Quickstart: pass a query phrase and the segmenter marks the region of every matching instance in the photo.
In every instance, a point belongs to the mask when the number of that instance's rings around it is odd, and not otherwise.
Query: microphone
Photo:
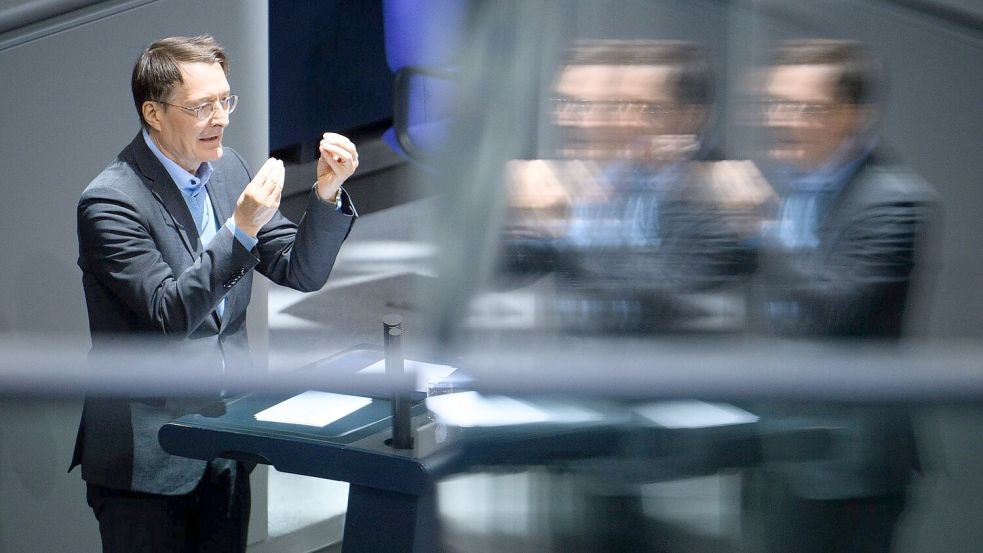
[[[396,314],[390,314],[383,317],[384,333],[385,371],[387,377],[393,382],[400,382],[404,373],[404,361],[401,348],[402,332],[402,317]],[[411,430],[410,397],[404,392],[394,390],[391,402],[392,410],[392,447],[396,449],[409,449],[413,448]]]

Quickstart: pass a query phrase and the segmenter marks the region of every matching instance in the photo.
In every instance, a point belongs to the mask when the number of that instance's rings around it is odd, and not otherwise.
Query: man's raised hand
[[[279,207],[284,180],[285,171],[283,162],[274,158],[269,158],[263,165],[253,179],[246,187],[238,199],[233,217],[236,227],[251,236],[255,237],[262,226],[269,222]]]
[[[324,201],[333,201],[342,185],[355,171],[359,164],[357,151],[355,145],[347,138],[341,135],[333,133],[324,133],[319,145],[320,157],[317,164],[317,196]]]

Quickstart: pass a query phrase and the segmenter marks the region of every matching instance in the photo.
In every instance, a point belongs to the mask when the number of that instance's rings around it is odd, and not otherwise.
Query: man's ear
[[[147,100],[142,105],[142,114],[145,121],[148,126],[159,132],[161,129],[161,119],[163,115],[162,111],[163,107],[159,103]]]

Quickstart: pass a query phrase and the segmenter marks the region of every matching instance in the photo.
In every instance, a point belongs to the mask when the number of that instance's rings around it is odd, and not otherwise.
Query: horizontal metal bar
[[[784,399],[808,401],[887,402],[983,402],[983,347],[977,341],[959,340],[906,342],[891,345],[856,342],[796,342],[592,340],[583,339],[567,342],[516,344],[504,348],[435,353],[434,358],[459,358],[462,370],[475,379],[467,387],[481,392],[526,395],[556,394],[616,398]],[[131,395],[199,395],[204,390],[224,389],[233,383],[237,391],[286,391],[311,389],[360,390],[371,395],[384,395],[413,386],[412,374],[395,383],[378,375],[332,374],[330,378],[316,371],[293,370],[313,358],[311,352],[274,352],[275,366],[268,371],[229,375],[181,357],[180,351],[154,356],[149,351],[167,352],[135,343],[111,352],[101,352],[95,364],[81,349],[59,351],[56,343],[0,340],[0,395],[71,395],[86,392]]]
[[[157,2],[162,0],[38,0],[30,2],[26,2],[0,10],[0,52],[48,36],[127,11]]]

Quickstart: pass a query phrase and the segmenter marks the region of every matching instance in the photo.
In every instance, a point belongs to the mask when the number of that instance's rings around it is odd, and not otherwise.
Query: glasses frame
[[[563,116],[581,118],[592,116],[639,117],[650,122],[658,122],[669,114],[679,111],[679,107],[626,99],[586,100],[558,97],[549,98],[555,114],[562,114]]]
[[[226,114],[230,114],[234,112],[238,103],[238,95],[232,94],[224,98],[203,103],[197,107],[191,108],[159,100],[153,100],[158,103],[178,108],[183,110],[188,113],[193,114],[199,120],[206,120],[215,114],[215,106],[218,105]],[[205,110],[210,110],[205,113]]]
[[[844,107],[844,105],[835,103],[816,103],[770,99],[759,102],[759,110],[766,116],[773,117],[780,114],[799,118],[814,119],[827,116],[838,111]]]

